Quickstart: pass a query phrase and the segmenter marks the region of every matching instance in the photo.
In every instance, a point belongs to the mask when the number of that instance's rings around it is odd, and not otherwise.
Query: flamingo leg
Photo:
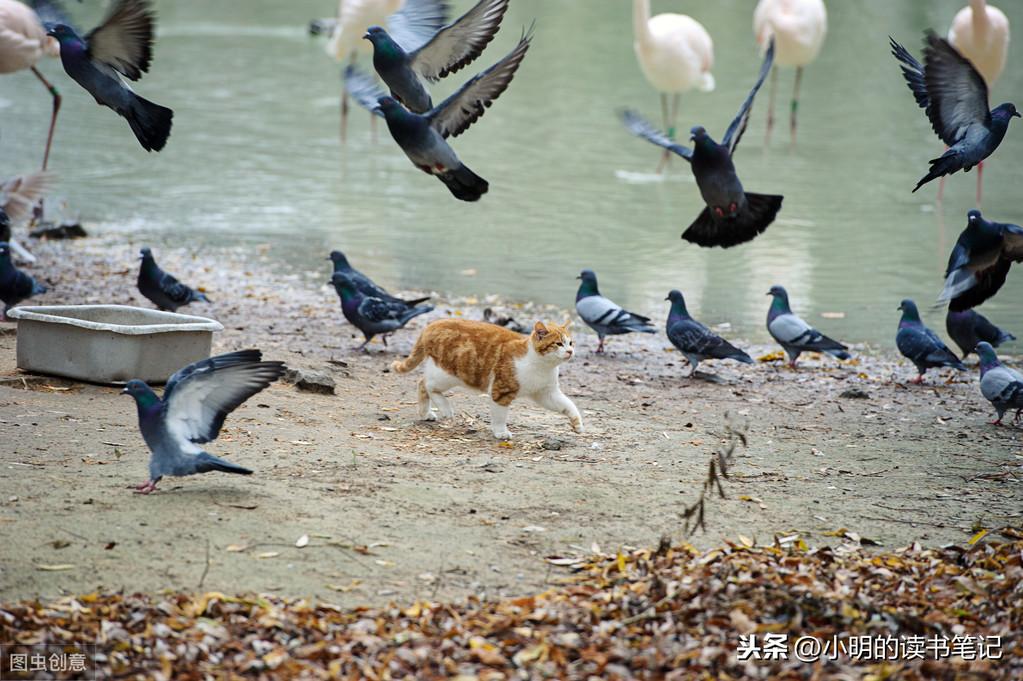
[[[62,98],[55,86],[50,83],[34,65],[30,69],[52,95],[53,103],[51,119],[44,154],[42,166],[42,170],[46,171],[48,164],[48,160],[52,144],[57,116],[62,102]]]
[[[663,128],[666,132],[670,131],[669,110],[668,111],[667,95],[661,92],[660,97],[661,103]],[[670,152],[666,149],[664,149],[661,158],[657,167],[656,172],[659,174],[663,173],[670,157]]]
[[[793,97],[791,102],[790,121],[791,143],[793,147],[796,145],[797,129],[797,121],[799,93],[803,70],[802,66],[796,68],[795,82],[794,84]]]
[[[341,101],[340,139],[342,145],[346,144],[346,135],[347,121],[349,110],[348,91],[342,86]]]
[[[775,93],[777,78],[777,67],[772,67],[769,87],[768,106],[766,122],[766,131],[764,144],[765,148],[769,145],[774,122]]]

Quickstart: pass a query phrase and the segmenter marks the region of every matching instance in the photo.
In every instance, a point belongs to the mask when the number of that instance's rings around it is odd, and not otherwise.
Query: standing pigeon
[[[167,310],[174,312],[180,307],[196,301],[211,302],[205,295],[181,283],[173,276],[165,272],[157,265],[150,249],[147,247],[140,250],[141,264],[137,281],[138,290],[161,310]]]
[[[931,160],[929,172],[919,180],[913,192],[934,179],[963,170],[967,171],[979,164],[997,149],[1006,132],[1011,118],[1021,116],[1012,103],[1004,103],[989,111],[987,84],[974,66],[944,39],[929,31],[925,34],[924,67],[901,45],[890,37],[892,54],[902,65],[902,73],[919,106],[924,109],[935,133],[949,147],[942,156]],[[980,185],[978,180],[978,204],[980,199]]]
[[[576,310],[582,320],[598,334],[599,341],[596,352],[603,353],[605,336],[625,334],[633,332],[656,333],[648,318],[625,310],[611,300],[600,294],[595,273],[590,270],[583,270],[577,278],[581,281],[576,297]]]
[[[715,142],[702,126],[693,127],[691,140],[695,142],[692,150],[675,142],[634,111],[626,109],[622,114],[623,123],[631,133],[677,154],[689,162],[706,207],[683,234],[683,239],[704,247],[731,247],[754,239],[772,223],[781,207],[784,196],[746,193],[738,177],[732,159],[735,149],[747,126],[755,96],[772,66],[774,54],[773,39],[767,50],[757,81],[728,128],[721,143]]]
[[[148,151],[160,151],[164,146],[170,133],[173,111],[138,96],[122,80],[121,75],[135,82],[148,70],[151,61],[155,16],[149,0],[115,0],[102,23],[82,38],[68,25],[60,23],[51,26],[46,34],[55,37],[60,45],[61,60],[67,74],[93,96],[98,104],[109,107],[126,119],[142,147]]]
[[[982,315],[973,309],[961,311],[954,311],[950,309],[946,317],[946,329],[949,335],[962,351],[963,360],[974,351],[979,342],[984,341],[996,347],[1007,341],[1017,339],[1014,335],[999,328]]]
[[[430,296],[409,300],[404,300],[393,296],[362,273],[351,266],[343,253],[337,250],[330,252],[329,258],[333,263],[333,272],[340,272],[345,274],[352,282],[360,293],[364,295],[379,298],[392,303],[403,303],[409,305],[416,305],[428,301]]]
[[[968,214],[968,224],[959,236],[948,261],[945,285],[938,298],[939,302],[949,301],[949,310],[962,311],[977,306],[996,294],[1004,283],[1012,262],[1023,262],[1023,228],[1012,224],[992,222],[984,219],[979,210],[970,210]]]
[[[903,312],[898,328],[896,343],[901,354],[911,360],[918,370],[918,377],[910,382],[918,384],[923,383],[925,371],[930,368],[949,367],[962,371],[967,369],[956,356],[941,340],[936,334],[922,323],[916,304],[911,299],[903,299],[898,309]]]
[[[378,297],[363,294],[350,277],[342,272],[335,272],[330,280],[341,300],[342,312],[347,320],[362,331],[366,340],[359,346],[358,350],[366,350],[366,346],[375,335],[382,334],[385,348],[387,344],[386,335],[403,327],[414,317],[430,312],[435,308],[431,305],[415,306],[400,300],[389,301]]]
[[[980,386],[982,394],[995,408],[997,412],[997,418],[991,424],[1000,425],[1005,412],[1010,409],[1017,409],[1014,421],[1018,421],[1023,407],[1023,375],[1016,371],[1001,364],[992,346],[988,343],[982,341],[976,346],[976,351],[980,359],[980,367],[981,375]]]
[[[685,355],[691,367],[690,376],[695,376],[700,361],[710,358],[717,359],[731,359],[753,365],[753,360],[748,354],[732,345],[727,341],[713,333],[709,329],[689,315],[682,292],[672,289],[665,300],[672,301],[666,327],[667,336],[674,346]]]
[[[474,61],[491,41],[499,29],[510,0],[480,0],[472,8],[456,21],[442,28],[426,43],[412,51],[406,51],[380,26],[370,26],[365,36],[373,45],[373,64],[378,74],[390,89],[391,96],[410,111],[421,114],[429,112],[433,107],[432,99],[419,77],[433,83],[463,68]]]
[[[827,353],[841,360],[851,359],[846,346],[822,334],[791,311],[787,291],[782,287],[777,285],[772,287],[767,294],[773,297],[767,318],[767,328],[771,336],[781,344],[789,358],[789,366],[795,370],[797,358],[805,351]]]
[[[199,445],[216,440],[227,416],[248,399],[279,378],[286,371],[282,361],[263,361],[260,350],[244,350],[213,357],[188,365],[171,376],[167,383],[161,400],[145,382],[135,379],[128,382],[121,393],[133,396],[137,407],[141,434],[151,453],[149,465],[149,480],[135,488],[137,493],[148,494],[156,489],[156,484],[166,475],[183,476],[214,471],[250,475],[252,471],[205,452]]]
[[[361,105],[385,119],[392,137],[416,167],[424,172],[435,176],[444,183],[455,197],[464,201],[478,201],[489,189],[488,183],[462,163],[446,139],[462,133],[483,114],[509,85],[529,47],[532,35],[530,30],[523,35],[516,47],[498,63],[474,77],[443,102],[424,114],[411,113],[397,101],[380,90],[370,76],[350,65],[346,70],[346,88]]]
[[[7,320],[7,311],[22,301],[36,295],[46,293],[47,288],[36,282],[34,278],[16,268],[12,261],[9,244],[5,242],[0,242],[0,299],[5,305],[3,312],[2,319]]]

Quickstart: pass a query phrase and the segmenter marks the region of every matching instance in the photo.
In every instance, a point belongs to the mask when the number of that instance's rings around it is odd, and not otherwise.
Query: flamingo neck
[[[988,24],[987,4],[985,0],[969,0],[969,4],[971,8],[972,21],[973,29],[975,34],[981,34],[986,31]]]
[[[650,4],[649,0],[633,0],[633,19],[635,39],[641,43],[648,43],[650,39],[649,23],[650,17]]]

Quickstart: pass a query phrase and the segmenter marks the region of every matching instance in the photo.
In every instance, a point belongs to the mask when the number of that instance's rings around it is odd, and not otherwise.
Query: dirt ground
[[[138,432],[134,404],[117,389],[25,375],[15,369],[15,325],[0,326],[0,600],[101,591],[209,590],[321,597],[339,605],[536,593],[558,569],[544,559],[656,544],[661,535],[682,536],[682,509],[697,499],[713,451],[724,442],[726,413],[748,427],[749,447],[740,450],[723,498],[709,500],[706,531],[690,539],[701,548],[744,537],[761,544],[796,533],[811,546],[842,541],[832,534],[841,527],[891,548],[917,541],[929,545],[966,541],[977,529],[1022,524],[1023,429],[987,425],[992,411],[979,394],[976,369],[957,377],[933,371],[924,387],[904,383],[914,375],[907,362],[862,347],[852,364],[810,356],[795,373],[779,362],[706,364],[719,381],[686,379],[688,368],[663,335],[612,338],[606,356],[593,355],[596,337],[577,329],[578,355],[562,369],[562,388],[583,412],[587,433],[576,436],[563,418],[527,404],[514,404],[508,424],[517,437],[503,444],[490,437],[485,398],[457,393],[455,421],[428,425],[415,419],[415,376],[395,376],[386,369],[429,320],[453,313],[476,319],[490,300],[440,300],[435,310],[366,355],[352,351],[361,340],[342,318],[335,293],[325,285],[329,268],[301,273],[239,250],[192,252],[165,247],[156,250],[163,267],[206,289],[214,303],[184,309],[223,321],[214,351],[259,347],[267,358],[331,373],[337,383],[337,395],[308,394],[279,382],[235,411],[209,451],[257,471],[250,477],[215,474],[163,480],[157,493],[139,497],[126,488],[147,478],[147,451]],[[120,237],[33,245],[41,265],[27,268],[54,288],[38,303],[144,303],[134,287],[137,247]],[[501,308],[526,323],[537,317],[564,318],[564,311],[505,305]],[[757,357],[777,348],[739,343]]]

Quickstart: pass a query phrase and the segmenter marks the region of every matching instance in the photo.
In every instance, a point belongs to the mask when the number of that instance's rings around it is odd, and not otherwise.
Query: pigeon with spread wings
[[[134,488],[137,493],[148,494],[156,489],[156,484],[165,476],[184,476],[214,471],[250,475],[252,471],[205,452],[200,446],[217,438],[227,416],[247,400],[281,377],[286,369],[282,361],[263,361],[260,350],[245,350],[212,357],[186,366],[170,377],[164,390],[162,399],[143,381],[135,379],[128,382],[121,393],[133,396],[137,407],[141,434],[151,453],[148,481]]]
[[[100,25],[81,38],[71,26],[60,23],[51,26],[46,34],[56,38],[60,46],[61,61],[67,74],[94,97],[97,103],[110,108],[126,119],[142,147],[147,151],[160,151],[165,145],[171,129],[173,111],[140,97],[123,81],[122,76],[136,82],[148,70],[152,57],[152,46],[155,27],[155,14],[149,0],[116,0]]]
[[[968,214],[968,224],[959,236],[948,261],[945,285],[938,299],[939,303],[949,301],[950,311],[961,311],[975,307],[995,295],[1004,283],[1012,263],[1023,261],[1023,230],[1020,226],[986,220],[978,210],[970,210]]]
[[[1005,135],[1011,118],[1021,116],[1012,103],[1004,103],[989,111],[987,84],[974,66],[944,39],[929,30],[926,35],[923,66],[904,47],[889,37],[893,56],[900,62],[903,75],[918,105],[924,109],[935,133],[949,147],[943,155],[930,161],[930,170],[915,186],[913,192],[934,179],[978,166],[978,175],[981,171],[980,164],[997,149]],[[981,199],[981,184],[978,176],[977,201]]]
[[[771,69],[774,55],[773,40],[767,50],[757,81],[728,128],[720,144],[713,140],[702,125],[691,129],[692,149],[675,142],[631,109],[621,113],[624,124],[631,133],[675,153],[689,162],[706,207],[683,234],[681,238],[701,246],[726,248],[750,241],[764,231],[774,221],[783,201],[783,196],[750,193],[746,192],[737,175],[732,159],[735,149],[747,126],[755,96]]]
[[[373,45],[373,64],[378,74],[390,89],[391,96],[412,112],[425,113],[433,108],[432,100],[421,79],[434,82],[458,71],[474,61],[491,41],[499,29],[510,0],[480,0],[477,4],[456,21],[442,28],[427,42],[416,50],[405,51],[382,26],[370,26],[365,36]]]
[[[530,45],[532,34],[531,30],[525,32],[516,47],[499,62],[472,78],[451,96],[424,114],[411,112],[377,86],[372,77],[352,66],[347,67],[345,82],[349,92],[361,105],[385,119],[392,137],[416,167],[428,174],[436,176],[457,199],[465,201],[477,201],[489,190],[489,183],[464,165],[447,141],[448,137],[456,137],[470,127],[510,84]]]

